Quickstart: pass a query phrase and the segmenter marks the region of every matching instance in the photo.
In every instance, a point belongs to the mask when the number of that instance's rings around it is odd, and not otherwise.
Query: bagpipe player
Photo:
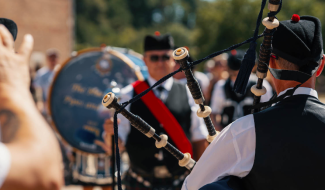
[[[256,83],[256,76],[251,73],[248,84],[246,88],[246,94],[241,94],[234,92],[234,84],[239,72],[240,66],[241,68],[241,63],[244,57],[245,52],[242,50],[233,50],[228,54],[227,63],[227,69],[230,76],[225,80],[220,80],[215,84],[211,99],[212,119],[216,128],[220,131],[234,121],[239,118],[249,114],[251,110],[249,108],[253,105],[253,101],[254,95],[249,89]],[[267,93],[261,97],[261,102],[265,102],[269,100],[272,96],[272,88],[270,84],[266,81],[264,81],[264,85],[267,90]]]
[[[209,146],[203,154],[191,173],[186,179],[181,189],[185,190],[232,189],[242,189],[235,186],[233,182],[239,180],[243,189],[258,190],[267,190],[271,189],[282,190],[294,189],[298,190],[315,189],[324,189],[325,151],[325,105],[319,101],[315,85],[316,79],[321,73],[324,67],[323,42],[321,24],[318,18],[310,16],[302,16],[294,15],[291,20],[281,21],[273,36],[271,57],[269,63],[269,67],[278,97],[280,101],[276,103],[271,107],[259,112],[245,116],[235,121],[226,127]]]
[[[157,134],[168,134],[169,138],[168,141],[181,150],[192,153],[193,157],[197,160],[204,151],[207,145],[205,138],[208,133],[203,121],[196,116],[196,111],[198,108],[185,85],[172,78],[170,78],[138,101],[127,106],[126,109],[139,116],[155,129]],[[118,117],[120,121],[118,129],[120,141],[124,144],[127,152],[130,158],[130,168],[124,179],[125,186],[127,190],[138,189],[180,189],[183,181],[189,172],[184,168],[179,167],[174,157],[164,149],[157,149],[151,139],[147,138],[143,138],[143,134],[130,126],[130,122],[120,114]],[[148,69],[149,77],[144,81],[138,81],[126,87],[121,90],[121,103],[127,101],[148,88],[160,79],[173,71],[175,64],[172,54],[174,47],[173,39],[171,35],[161,35],[156,32],[156,35],[149,35],[145,37],[144,46],[144,61]],[[105,121],[104,127],[107,136],[114,134],[113,129],[113,120],[110,119]]]

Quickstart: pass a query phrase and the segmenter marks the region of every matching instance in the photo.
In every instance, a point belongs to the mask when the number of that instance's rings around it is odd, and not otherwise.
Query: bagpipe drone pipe
[[[132,125],[148,137],[156,140],[156,148],[164,148],[179,160],[179,165],[185,167],[191,171],[195,165],[195,161],[190,158],[190,154],[181,152],[167,141],[168,137],[164,135],[159,136],[155,134],[155,130],[139,117],[124,109],[126,106],[138,100],[154,88],[159,85],[172,76],[179,72],[185,72],[188,87],[196,103],[200,107],[197,113],[198,116],[203,118],[208,130],[209,134],[207,138],[207,142],[212,142],[219,132],[216,131],[210,119],[211,108],[204,105],[204,98],[199,84],[193,74],[191,68],[192,67],[204,61],[212,58],[221,54],[235,49],[245,44],[250,43],[250,46],[245,55],[237,78],[234,87],[235,92],[243,94],[245,92],[248,80],[255,63],[256,53],[256,39],[265,36],[260,48],[259,60],[257,70],[257,75],[258,79],[257,84],[252,87],[251,90],[254,95],[253,113],[258,112],[262,106],[260,106],[260,97],[267,92],[266,91],[262,84],[268,70],[268,64],[271,54],[272,48],[271,46],[273,33],[279,25],[279,21],[275,17],[277,13],[281,10],[282,4],[282,0],[269,0],[268,8],[270,11],[267,18],[263,19],[263,22],[262,22],[263,10],[266,4],[266,0],[262,0],[261,9],[259,13],[255,30],[253,37],[241,43],[232,46],[228,48],[214,53],[206,57],[193,62],[188,62],[189,54],[186,48],[178,48],[173,53],[174,60],[182,66],[179,69],[169,74],[158,81],[152,86],[128,101],[120,104],[118,103],[116,98],[113,93],[106,94],[102,102],[104,106],[110,109],[112,108],[116,110],[114,116],[114,134],[116,146],[116,155],[118,174],[118,189],[121,190],[121,184],[118,142],[118,137],[117,114],[120,113],[129,120]],[[223,179],[205,186],[200,189],[205,190],[212,189],[217,190],[242,190],[247,189],[247,185],[244,184],[242,180],[234,176],[230,176]],[[264,34],[258,35],[258,31],[261,21],[266,28],[263,33]]]

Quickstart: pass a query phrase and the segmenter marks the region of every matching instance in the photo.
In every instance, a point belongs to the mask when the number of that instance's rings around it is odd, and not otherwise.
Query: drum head
[[[128,53],[122,53],[118,51],[110,49],[103,50],[99,49],[86,50],[78,53],[77,56],[71,58],[62,65],[60,69],[56,74],[53,80],[49,95],[49,111],[53,121],[54,126],[65,142],[71,145],[73,148],[83,152],[96,154],[105,153],[103,149],[95,143],[95,140],[103,141],[102,137],[104,120],[112,116],[113,112],[103,114],[107,109],[100,104],[105,93],[112,91],[112,82],[117,84],[116,88],[121,88],[137,80],[143,80],[140,67],[145,64],[140,59],[136,60],[142,64],[139,66],[126,56]]]

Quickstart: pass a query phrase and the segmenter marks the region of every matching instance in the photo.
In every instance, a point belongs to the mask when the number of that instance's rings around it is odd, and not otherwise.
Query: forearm
[[[42,117],[38,112],[27,88],[25,89],[17,91],[16,90],[4,85],[0,85],[0,98],[1,102],[0,107],[0,118],[1,128],[3,136],[2,140],[9,149],[11,156],[11,165],[9,173],[3,185],[2,190],[11,189],[59,189],[63,179],[62,174],[61,156],[58,143],[51,129]]]

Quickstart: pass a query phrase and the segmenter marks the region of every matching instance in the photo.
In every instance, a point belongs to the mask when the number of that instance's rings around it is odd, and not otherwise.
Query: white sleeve
[[[189,105],[191,109],[191,125],[190,129],[191,137],[191,141],[193,142],[201,140],[206,139],[208,132],[204,122],[203,119],[198,117],[196,113],[199,108],[200,107],[196,104],[195,103],[193,98],[187,86],[186,85],[188,99],[189,101]]]
[[[124,143],[125,144],[127,140],[127,137],[130,132],[131,128],[129,120],[126,119],[123,115],[119,114],[117,116],[120,121],[119,126],[118,124],[118,129],[119,137]],[[127,101],[131,99],[133,95],[134,90],[132,85],[129,85],[127,86],[121,90],[121,98],[119,102],[122,103]],[[129,111],[130,111],[130,105],[128,105],[125,109]]]
[[[212,113],[217,114],[221,114],[223,107],[223,105],[226,100],[226,99],[224,91],[225,80],[220,80],[215,84],[214,89],[212,93],[211,100],[211,105]]]
[[[273,90],[271,86],[267,80],[264,80],[263,82],[263,86],[265,87],[267,91],[266,94],[262,95],[261,98],[261,102],[266,102],[270,100],[272,98],[273,94]]]
[[[253,166],[254,162],[256,142],[254,120],[253,115],[248,115],[241,118],[229,125],[217,136],[207,148],[199,160],[190,174],[186,179],[183,184],[182,190],[197,190],[205,185],[219,180],[226,176],[233,175],[233,176],[244,177],[249,173]]]
[[[10,153],[8,149],[4,144],[0,142],[0,189],[4,182],[9,172],[9,171],[11,164],[11,157]]]

